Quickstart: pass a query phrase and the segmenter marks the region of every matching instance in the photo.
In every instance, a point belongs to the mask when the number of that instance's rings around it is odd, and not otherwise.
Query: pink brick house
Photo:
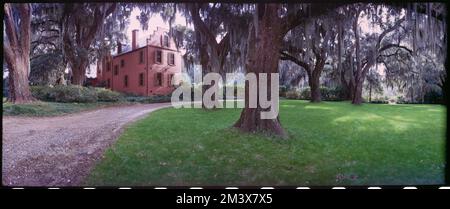
[[[138,39],[138,30],[133,30],[132,37],[131,49],[127,51],[122,51],[122,45],[118,42],[117,54],[108,56],[103,61],[102,70],[97,70],[97,80],[111,90],[145,96],[154,95],[165,95],[170,93],[174,90],[174,86],[171,81],[175,73],[180,73],[182,68],[181,55],[180,51],[178,50],[172,37],[169,36],[168,30],[158,27],[150,37],[144,40],[142,46],[139,46]]]

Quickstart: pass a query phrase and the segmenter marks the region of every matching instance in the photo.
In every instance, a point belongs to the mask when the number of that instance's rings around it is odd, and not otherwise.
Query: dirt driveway
[[[118,107],[112,107],[57,117],[3,117],[2,160],[2,185],[7,186],[82,186],[83,181],[97,161],[101,158],[106,148],[112,144],[120,133],[125,124],[144,116],[148,113],[158,109],[170,106],[170,103],[162,103],[158,104],[142,104]]]

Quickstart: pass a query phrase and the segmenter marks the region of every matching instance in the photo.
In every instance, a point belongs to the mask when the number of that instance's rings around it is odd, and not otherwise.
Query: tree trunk
[[[87,65],[87,61],[80,60],[80,63],[76,65],[72,68],[73,75],[72,76],[72,80],[71,84],[76,85],[82,85],[84,84],[86,71]]]
[[[350,100],[350,102],[353,98],[353,93],[354,87],[351,76],[348,82],[347,81],[345,77],[345,70],[342,70],[341,73],[341,84],[343,88],[343,96],[345,100]],[[354,75],[353,74],[351,71],[350,76]]]
[[[282,34],[280,24],[280,19],[278,15],[279,5],[277,4],[259,4],[256,11],[254,25],[252,25],[250,34],[249,34],[247,59],[246,68],[248,73],[255,73],[259,84],[259,75],[261,73],[278,73],[279,52],[283,35]],[[267,134],[286,137],[286,132],[282,127],[278,116],[274,119],[261,119],[260,115],[263,110],[259,106],[259,100],[257,103],[257,108],[251,108],[249,105],[249,93],[254,94],[258,92],[249,92],[248,84],[246,82],[245,101],[245,106],[241,113],[239,120],[233,126],[245,132],[263,132]],[[271,76],[268,76],[268,95],[270,98],[270,82]],[[256,88],[259,90],[259,86]]]
[[[7,38],[4,42],[4,52],[9,74],[9,88],[8,101],[14,103],[28,103],[34,101],[30,90],[28,78],[30,69],[30,45],[31,35],[30,31],[31,15],[31,8],[30,4],[5,4],[4,7],[4,32]]]
[[[196,40],[199,45],[200,64],[202,69],[202,81],[206,74],[210,72],[211,71],[209,63],[209,60],[210,58],[207,52],[207,45],[199,30],[196,30]],[[210,86],[211,85],[202,85],[202,95]],[[202,98],[201,103],[202,101],[202,108],[205,109],[206,109],[205,105]]]
[[[371,102],[372,90],[372,86],[370,82],[369,84],[369,103]]]
[[[311,72],[311,78],[312,78],[310,82],[311,92],[311,102],[318,103],[316,102],[321,102],[320,82],[321,71],[322,72],[325,65],[325,51],[321,49],[322,50],[321,52],[316,54],[316,61],[313,72]]]
[[[316,103],[321,102],[320,81],[320,76],[319,76],[314,73],[313,72],[311,76],[309,76],[309,84],[311,92],[311,102]]]
[[[13,103],[18,104],[27,103],[35,101],[31,93],[29,85],[28,76],[29,62],[24,58],[20,58],[15,59],[11,64],[8,64],[9,74],[9,92],[7,101]]]
[[[363,81],[359,81],[357,82],[356,82],[354,93],[352,100],[352,104],[358,105],[362,104],[363,100],[362,97],[362,93]]]

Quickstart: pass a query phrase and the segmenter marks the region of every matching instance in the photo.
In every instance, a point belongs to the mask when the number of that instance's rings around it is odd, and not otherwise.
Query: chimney
[[[138,30],[136,29],[132,31],[132,50],[136,49],[138,46],[137,47]]]
[[[122,45],[120,41],[117,41],[117,54],[120,54],[122,51]]]

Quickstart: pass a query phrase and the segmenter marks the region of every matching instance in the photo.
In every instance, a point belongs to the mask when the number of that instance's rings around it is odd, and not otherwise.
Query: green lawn
[[[259,185],[345,185],[440,184],[444,183],[445,144],[445,107],[438,105],[395,105],[365,104],[356,107],[346,102],[325,102],[318,104],[313,104],[306,101],[282,100],[280,106],[280,115],[282,124],[289,134],[289,140],[283,140],[256,135],[239,133],[229,127],[239,118],[240,109],[222,109],[214,111],[206,111],[199,109],[165,109],[154,112],[148,117],[129,126],[113,147],[107,150],[104,158],[96,167],[88,178],[86,183],[90,185]]]
[[[3,102],[3,115],[8,116],[53,116],[79,112],[87,110],[115,105],[120,105],[120,103],[108,102],[84,103],[68,103],[48,102],[39,101],[28,104],[14,104],[7,102]]]

